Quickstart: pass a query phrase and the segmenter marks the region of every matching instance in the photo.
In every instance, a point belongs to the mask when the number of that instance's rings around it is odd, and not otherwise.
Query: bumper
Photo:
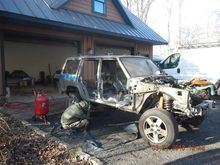
[[[190,118],[199,116],[203,117],[207,115],[206,114],[208,110],[212,110],[216,109],[215,105],[215,101],[211,100],[206,100],[204,101],[196,106],[197,107],[192,108],[191,112],[189,116]]]

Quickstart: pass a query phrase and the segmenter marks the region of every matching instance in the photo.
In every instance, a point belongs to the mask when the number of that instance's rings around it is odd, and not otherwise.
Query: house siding
[[[93,15],[104,18],[110,20],[125,24],[125,22],[124,20],[117,9],[116,8],[113,3],[112,0],[106,0],[107,4],[107,8],[106,6],[107,11],[106,15],[101,16],[103,15],[93,13],[92,8],[92,0],[72,0],[65,6],[65,10],[66,9],[74,11],[78,11],[79,12],[88,14]]]
[[[152,45],[148,45],[145,43],[137,43],[136,46],[135,50],[136,54],[144,55],[145,56],[149,56],[147,57],[152,58],[153,54],[153,46]]]
[[[1,74],[0,79],[0,96],[4,95],[4,73],[3,75],[4,69],[4,44],[3,37],[3,33],[0,32],[0,69],[1,67],[0,72],[0,76]]]

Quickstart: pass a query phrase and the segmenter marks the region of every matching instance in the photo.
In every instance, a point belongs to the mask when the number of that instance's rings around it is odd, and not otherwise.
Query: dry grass
[[[0,113],[0,164],[55,164],[90,164],[76,159],[77,154],[69,153],[69,151],[56,141],[52,141],[42,137],[33,131],[26,127],[22,125],[22,123],[18,121],[7,115]]]

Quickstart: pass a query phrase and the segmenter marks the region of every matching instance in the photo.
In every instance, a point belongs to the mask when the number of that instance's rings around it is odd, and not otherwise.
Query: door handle
[[[180,68],[177,68],[177,73],[180,73]]]

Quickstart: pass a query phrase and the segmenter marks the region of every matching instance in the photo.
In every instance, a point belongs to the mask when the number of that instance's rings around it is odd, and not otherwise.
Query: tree
[[[132,10],[132,6],[134,5],[135,1],[136,0],[122,0],[122,3],[125,4],[126,8],[130,10],[131,12]]]
[[[142,21],[146,23],[147,21],[149,11],[152,4],[155,0],[134,0],[136,1],[136,5],[137,15]]]
[[[195,45],[200,43],[201,39],[200,37],[202,37],[203,32],[201,31],[201,27],[197,26],[193,26],[195,27],[188,27],[182,28],[182,33],[181,31],[182,39],[182,46],[190,48],[191,47],[193,46],[191,45]]]
[[[217,16],[216,20],[215,31],[217,38],[217,42],[220,42],[220,11],[216,11],[216,16]]]
[[[122,0],[122,2],[126,7],[127,8],[139,17],[142,21],[146,23],[147,21],[149,11],[151,6],[155,0]]]
[[[178,36],[179,40],[179,46],[181,46],[181,40],[182,26],[182,9],[184,1],[185,0],[179,0],[179,32]]]
[[[170,50],[171,33],[171,23],[173,8],[173,2],[175,1],[171,0],[167,0],[167,34],[168,48],[168,54]]]

